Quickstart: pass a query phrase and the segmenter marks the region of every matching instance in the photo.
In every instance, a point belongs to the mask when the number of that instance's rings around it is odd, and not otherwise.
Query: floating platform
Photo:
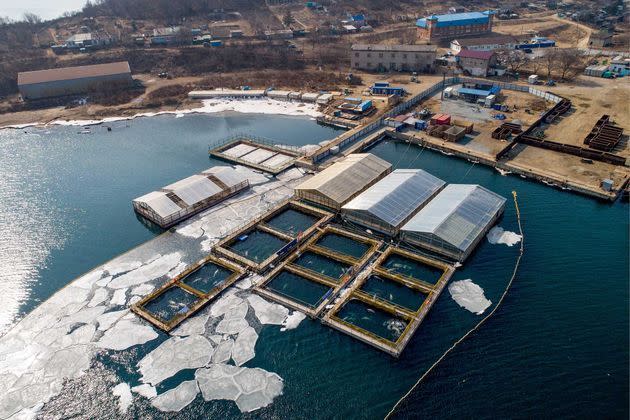
[[[270,266],[288,254],[334,216],[332,213],[295,201],[288,201],[281,204],[262,216],[250,222],[240,229],[223,239],[215,246],[214,251],[218,254],[236,263],[247,267],[259,273],[266,271]]]
[[[225,260],[212,255],[209,256],[194,264],[155,291],[131,306],[131,310],[138,315],[165,332],[169,332],[213,300],[224,290],[230,286],[246,272],[244,268]]]
[[[379,241],[329,225],[321,229],[306,242],[300,246],[280,265],[273,270],[260,282],[255,286],[254,291],[264,297],[296,310],[300,311],[313,318],[318,317],[329,303],[336,295],[373,257],[377,249],[383,244]],[[349,243],[342,243],[343,239],[359,245],[353,248]]]
[[[323,317],[322,322],[395,357],[400,355],[455,271],[454,266],[398,248],[390,246],[371,264],[359,274],[346,291],[342,291],[341,296],[328,313]],[[406,263],[392,263],[392,259],[406,261]],[[426,269],[417,269],[423,265]]]
[[[279,146],[270,141],[247,135],[238,135],[232,137],[209,149],[209,154],[217,158],[246,166],[276,175],[294,165],[296,160],[301,154],[297,148],[288,146],[284,147]]]
[[[138,214],[163,228],[168,228],[228,198],[249,187],[249,181],[245,176],[237,172],[234,168],[226,166],[217,166],[164,187],[158,191],[154,191],[137,198],[132,201],[133,208]]]

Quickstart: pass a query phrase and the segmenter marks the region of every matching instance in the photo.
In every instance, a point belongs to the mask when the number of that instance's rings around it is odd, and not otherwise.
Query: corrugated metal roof
[[[385,172],[392,168],[390,163],[374,155],[368,153],[366,154],[350,154],[345,159],[330,166],[303,183],[296,187],[296,190],[314,190],[334,201],[343,204],[359,191],[363,189]]]
[[[480,24],[487,23],[489,19],[489,12],[466,12],[462,13],[457,13],[437,15],[433,15],[426,18],[421,18],[416,21],[416,25],[422,28],[427,28],[427,20],[436,20],[436,27],[458,26],[474,24]]]
[[[463,49],[457,55],[457,57],[462,58],[469,58],[487,60],[491,59],[494,54],[494,51],[473,50]]]
[[[200,175],[193,175],[193,176],[186,178],[164,187],[164,190],[171,191],[175,193],[179,197],[188,205],[191,206],[223,190],[217,185],[204,176]]]
[[[396,227],[427,201],[427,199],[444,186],[445,182],[421,169],[397,169],[360,194],[341,208],[345,210],[356,210],[365,211],[382,220],[392,226]]]
[[[353,52],[354,51],[364,51],[387,52],[433,52],[437,51],[437,45],[396,45],[374,44],[353,44],[351,48]]]
[[[165,218],[180,211],[181,209],[178,205],[174,203],[171,199],[167,197],[165,192],[159,191],[154,191],[142,196],[137,198],[133,201],[144,203],[159,215],[160,217]]]
[[[465,251],[472,243],[504,205],[506,199],[478,185],[451,184],[446,187],[408,222],[402,227],[402,231],[407,232],[429,233],[434,235],[458,249]]]
[[[458,93],[461,94],[465,94],[479,96],[487,96],[491,94],[490,90],[480,90],[482,89],[465,88],[463,87],[458,89]]]
[[[212,175],[228,188],[234,187],[247,179],[244,175],[238,172],[234,168],[227,166],[217,166],[206,170],[199,174],[188,177],[167,186],[160,191],[154,191],[137,198],[132,201],[144,203],[159,215],[160,217],[165,218],[182,210],[182,208],[167,196],[171,192],[178,196],[187,206],[192,206],[201,201],[211,197],[216,194],[224,190],[224,187],[208,179],[207,175]]]
[[[127,73],[131,72],[127,61],[111,63],[50,69],[18,73],[18,85],[24,85],[56,81],[77,79]]]

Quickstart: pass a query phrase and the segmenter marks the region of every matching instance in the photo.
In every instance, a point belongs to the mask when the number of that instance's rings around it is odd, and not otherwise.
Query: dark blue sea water
[[[478,183],[510,199],[500,225],[507,230],[518,231],[510,192],[517,191],[525,236],[525,253],[516,280],[502,307],[488,323],[450,354],[396,413],[399,418],[437,417],[514,418],[551,417],[628,418],[628,318],[628,204],[608,204],[511,176],[504,177],[492,169],[404,144],[382,143],[370,150],[399,167],[423,168],[449,182]],[[333,136],[333,132],[308,120],[263,116],[214,117],[193,115],[182,118],[162,117],[117,123],[113,132],[76,136],[76,128],[17,131],[0,131],[3,152],[0,159],[0,223],[5,234],[0,243],[14,257],[1,259],[0,272],[3,284],[16,278],[26,294],[21,299],[20,311],[27,310],[84,271],[155,235],[132,216],[131,198],[214,164],[206,155],[207,140],[231,129],[252,132],[294,144],[303,144]],[[459,307],[445,291],[398,360],[309,319],[294,330],[281,333],[278,328],[263,327],[251,365],[278,373],[285,381],[284,393],[272,405],[243,417],[282,418],[381,418],[443,352],[481,318]],[[496,304],[510,277],[518,250],[484,241],[452,280],[471,279],[485,290],[486,297]],[[221,418],[241,416],[233,402],[204,402],[199,398],[178,415],[182,418]],[[132,360],[107,361],[105,367],[129,382],[134,376],[123,366],[134,363],[159,342],[151,342],[139,347]],[[134,416],[157,414],[151,407],[134,408]],[[191,374],[184,371],[172,379],[176,383]],[[21,260],[19,271],[11,261]]]

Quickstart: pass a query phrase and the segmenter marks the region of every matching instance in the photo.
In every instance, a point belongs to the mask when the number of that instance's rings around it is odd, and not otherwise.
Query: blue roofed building
[[[466,36],[474,36],[491,33],[494,13],[493,11],[476,12],[452,13],[448,14],[434,15],[416,20],[416,24],[419,38],[431,41],[443,39],[451,39]]]

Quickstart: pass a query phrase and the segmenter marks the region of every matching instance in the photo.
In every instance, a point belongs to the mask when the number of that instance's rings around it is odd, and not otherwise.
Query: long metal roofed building
[[[299,198],[336,210],[340,210],[342,206],[351,200],[364,190],[384,177],[391,172],[391,164],[384,160],[372,154],[350,154],[343,160],[335,163],[312,177],[295,188],[295,195]]]
[[[421,169],[397,169],[367,189],[342,207],[342,213],[347,220],[392,236],[398,234],[399,228],[406,222],[444,187],[445,182]]]
[[[217,166],[169,185],[158,191],[154,191],[133,200],[132,203],[135,211],[163,228],[167,228],[249,187],[249,180],[230,166]]]
[[[446,38],[450,39],[459,37],[486,34],[491,33],[494,13],[494,11],[485,11],[481,12],[471,12],[433,15],[416,20],[416,25],[418,29],[419,38],[431,40]]]
[[[92,89],[110,89],[115,86],[120,87],[131,86],[133,81],[128,61],[110,63],[60,68],[23,72],[18,73],[18,87],[23,99],[36,99],[85,93]]]
[[[431,201],[402,227],[400,235],[402,240],[411,244],[423,247],[459,261],[465,260],[503,212],[505,205],[506,199],[487,189],[478,185],[451,184],[446,187]]]

